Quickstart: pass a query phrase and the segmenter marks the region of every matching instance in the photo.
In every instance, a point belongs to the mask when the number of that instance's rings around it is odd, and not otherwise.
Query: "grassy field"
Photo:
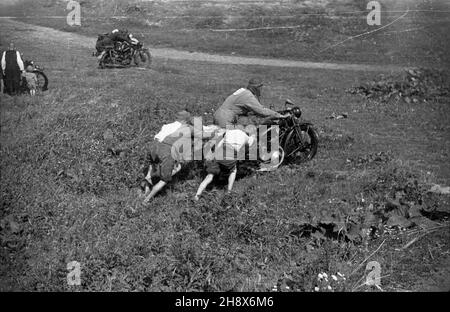
[[[380,1],[382,7],[381,26],[368,26],[366,19],[368,13],[366,1],[351,0],[341,1],[269,1],[248,3],[237,1],[121,1],[87,0],[81,1],[82,13],[82,24],[79,28],[67,26],[65,15],[69,12],[66,8],[66,2],[57,0],[18,0],[15,6],[2,9],[3,15],[18,16],[26,22],[94,36],[111,30],[118,27],[125,27],[151,47],[169,47],[193,51],[250,56],[272,57],[316,61],[324,61],[417,66],[421,65],[439,67],[443,64],[450,65],[448,28],[450,24],[450,4],[444,0],[423,1],[413,0],[404,1],[388,0]],[[408,14],[383,30],[362,36],[366,32],[371,32],[399,18],[408,8],[411,10]],[[222,31],[233,28],[238,31]],[[347,39],[352,36],[359,36],[351,40]],[[238,29],[250,29],[245,32]]]
[[[0,290],[63,291],[272,291],[314,291],[319,273],[344,274],[347,279],[332,283],[333,291],[378,291],[363,284],[367,275],[365,259],[380,262],[383,291],[449,290],[450,248],[448,213],[432,214],[449,208],[449,196],[426,193],[433,183],[450,185],[448,100],[408,103],[402,100],[386,103],[349,94],[346,89],[376,78],[375,73],[238,66],[156,60],[151,69],[98,70],[94,58],[88,56],[90,51],[73,42],[67,45],[41,40],[31,27],[8,30],[1,41],[1,50],[13,36],[23,52],[45,67],[50,79],[50,91],[34,98],[24,96],[13,98],[1,95],[0,114],[1,171],[0,252]],[[266,82],[262,103],[280,108],[286,97],[301,105],[305,117],[315,124],[320,134],[320,148],[317,156],[311,163],[287,165],[272,173],[245,175],[236,182],[235,191],[228,196],[220,186],[213,187],[198,203],[190,200],[203,176],[197,172],[188,174],[171,186],[146,209],[130,214],[130,207],[137,207],[136,189],[142,174],[142,166],[148,144],[163,123],[172,121],[177,110],[187,107],[210,123],[211,112],[232,92],[246,83],[248,77],[257,75]],[[401,196],[407,202],[421,205],[425,218],[405,231],[392,229],[372,238],[364,234],[368,214],[386,208]],[[67,285],[67,265],[71,260],[81,263],[81,287]],[[348,119],[327,119],[332,113],[349,113]],[[111,149],[124,150],[118,155],[111,153]]]

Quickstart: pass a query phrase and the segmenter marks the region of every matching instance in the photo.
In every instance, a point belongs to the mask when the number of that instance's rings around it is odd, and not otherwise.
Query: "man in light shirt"
[[[21,75],[24,70],[24,64],[21,57],[20,53],[15,48],[14,43],[10,43],[8,51],[4,51],[1,58],[1,68],[3,72],[4,78],[4,84],[5,92],[11,96],[19,94],[20,89]]]
[[[146,204],[170,182],[172,181],[172,177],[178,173],[182,169],[182,164],[193,160],[192,147],[192,134],[197,137],[201,137],[201,130],[198,132],[192,125],[192,118],[190,113],[186,111],[181,111],[176,114],[176,121],[172,123],[164,125],[158,133],[156,134],[148,156],[150,161],[150,165],[144,181],[144,194],[145,198],[144,203]],[[159,180],[156,184],[152,183],[155,179]]]
[[[223,128],[238,123],[238,117],[243,116],[247,116],[250,112],[261,117],[278,118],[283,118],[289,115],[283,115],[262,106],[260,102],[261,91],[263,84],[258,78],[251,78],[246,88],[240,88],[227,98],[214,114],[214,123]]]
[[[238,155],[244,151],[246,145],[251,146],[256,142],[256,136],[254,135],[249,136],[243,130],[237,129],[227,129],[222,140],[217,145],[214,152],[209,153],[206,157],[205,164],[207,175],[200,185],[194,198],[195,200],[199,200],[200,196],[210,183],[213,181],[214,177],[220,174],[228,175],[228,191],[232,190],[236,178],[237,170],[237,165]],[[226,155],[222,155],[224,151]]]

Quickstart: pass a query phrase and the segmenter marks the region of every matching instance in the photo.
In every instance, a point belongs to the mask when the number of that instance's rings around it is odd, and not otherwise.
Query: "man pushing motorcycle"
[[[145,198],[143,204],[147,205],[157,193],[163,189],[181,169],[181,165],[195,159],[196,152],[191,149],[193,141],[195,149],[195,138],[202,140],[207,137],[213,139],[207,142],[203,140],[200,150],[204,158],[207,175],[200,185],[194,198],[198,200],[203,192],[213,180],[214,176],[226,174],[228,178],[228,191],[232,190],[238,169],[237,163],[241,160],[255,161],[259,167],[256,171],[271,171],[277,169],[286,156],[284,150],[288,150],[290,156],[298,152],[305,154],[307,159],[312,159],[317,151],[318,136],[310,123],[306,122],[300,122],[301,110],[297,107],[284,110],[282,114],[262,106],[259,101],[263,84],[259,79],[251,78],[246,88],[241,88],[228,97],[214,114],[214,125],[204,126],[200,129],[194,127],[190,112],[184,111],[177,113],[177,121],[164,125],[155,137],[155,141],[152,145],[148,157],[149,163],[145,178],[141,184],[142,194]],[[239,116],[245,116],[251,112],[267,119],[283,119],[280,132],[268,128],[262,135],[262,140],[267,139],[266,133],[274,133],[279,136],[280,144],[273,145],[273,139],[270,140],[270,149],[267,149],[269,142],[262,141],[262,150],[258,149],[261,137],[256,136],[255,127],[242,128],[237,125]],[[258,156],[254,158],[247,157],[256,150]],[[310,137],[310,140],[304,140],[304,134]],[[246,152],[244,146],[248,146],[248,156]],[[294,104],[287,100],[285,104]],[[181,146],[184,152],[179,152]],[[269,121],[269,125],[274,123]],[[234,125],[238,126],[234,129]]]
[[[249,113],[253,113],[261,117],[276,118],[285,118],[290,115],[284,115],[262,106],[260,102],[261,92],[263,85],[262,81],[256,78],[250,79],[246,88],[241,88],[226,98],[222,105],[217,110],[214,115],[214,124],[224,128],[228,125],[235,125],[239,122],[238,118],[241,116],[247,116]]]

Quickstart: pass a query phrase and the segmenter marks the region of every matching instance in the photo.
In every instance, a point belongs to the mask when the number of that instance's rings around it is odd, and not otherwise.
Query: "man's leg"
[[[152,178],[153,166],[154,165],[150,164],[146,175],[145,178],[145,179],[148,183],[147,182],[146,184],[144,180],[143,182],[145,183],[144,189],[144,196],[148,196],[147,195],[151,190],[150,185],[153,186]]]
[[[146,175],[145,178],[152,186],[153,184],[152,185],[152,180],[151,177],[152,179],[153,166],[154,165],[150,164]]]
[[[8,76],[5,76],[4,83],[4,93],[9,94],[7,95],[11,95],[11,82]]]
[[[151,190],[150,194],[144,199],[144,204],[148,204],[153,197],[158,193],[165,187],[167,183],[161,180],[151,189]]]
[[[200,185],[195,196],[194,195],[194,200],[198,200],[201,195],[208,185],[212,182],[215,175],[219,175],[220,173],[220,166],[217,161],[213,160],[209,161],[209,160],[205,162],[206,171],[207,175]]]
[[[21,78],[20,73],[19,75],[15,76],[12,83],[13,87],[13,89],[12,91],[14,95],[19,95],[20,93],[20,83],[21,81],[20,76]]]
[[[172,178],[179,170],[174,170],[176,167],[176,161],[172,158],[170,146],[166,146],[162,144],[157,144],[152,147],[151,152],[151,158],[160,160],[157,164],[153,164],[147,173],[146,178],[159,177],[161,180],[157,184],[153,186],[149,194],[144,200],[144,204],[148,204],[153,197],[163,189]],[[157,169],[155,173],[151,173],[156,169]]]
[[[151,187],[153,187],[153,182],[152,177],[158,176],[159,178],[161,175],[161,170],[160,161],[154,161],[158,159],[158,146],[156,143],[152,143],[149,148],[149,149],[146,153],[146,158],[145,165],[149,164],[148,165],[147,173],[144,171],[145,176],[143,181],[141,183],[141,187],[143,191],[145,197],[151,191]]]
[[[16,95],[14,93],[14,81],[11,79],[9,79],[8,82],[8,90],[7,90],[9,95],[12,96]]]
[[[167,183],[161,180],[160,180],[157,184],[152,187],[151,192],[149,187],[150,194],[147,195],[147,191],[146,189],[146,193],[145,193],[147,197],[145,198],[144,203],[148,203],[154,196],[162,190]],[[171,176],[173,176],[177,174],[181,169],[181,164],[177,163],[174,163],[172,171]],[[150,165],[149,171],[145,179],[151,184],[152,184],[151,179],[151,175],[152,165]]]

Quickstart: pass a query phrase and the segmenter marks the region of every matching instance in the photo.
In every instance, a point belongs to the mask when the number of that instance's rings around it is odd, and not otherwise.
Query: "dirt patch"
[[[397,72],[404,69],[398,66],[384,66],[353,64],[346,64],[328,63],[310,62],[283,60],[277,59],[240,57],[210,54],[204,53],[183,51],[172,49],[151,48],[150,51],[153,57],[164,59],[185,60],[225,64],[242,65],[252,65],[282,67],[303,68],[311,68],[335,70],[364,71],[373,71],[382,72],[386,71],[393,72]],[[34,31],[29,36],[39,41],[48,43],[51,42],[56,45],[67,44],[67,46],[80,47],[87,49],[94,50],[96,38],[84,36],[79,34],[59,31],[54,29],[40,26],[34,26]],[[19,32],[25,31],[31,27],[23,22],[3,18],[0,22],[4,31]]]

